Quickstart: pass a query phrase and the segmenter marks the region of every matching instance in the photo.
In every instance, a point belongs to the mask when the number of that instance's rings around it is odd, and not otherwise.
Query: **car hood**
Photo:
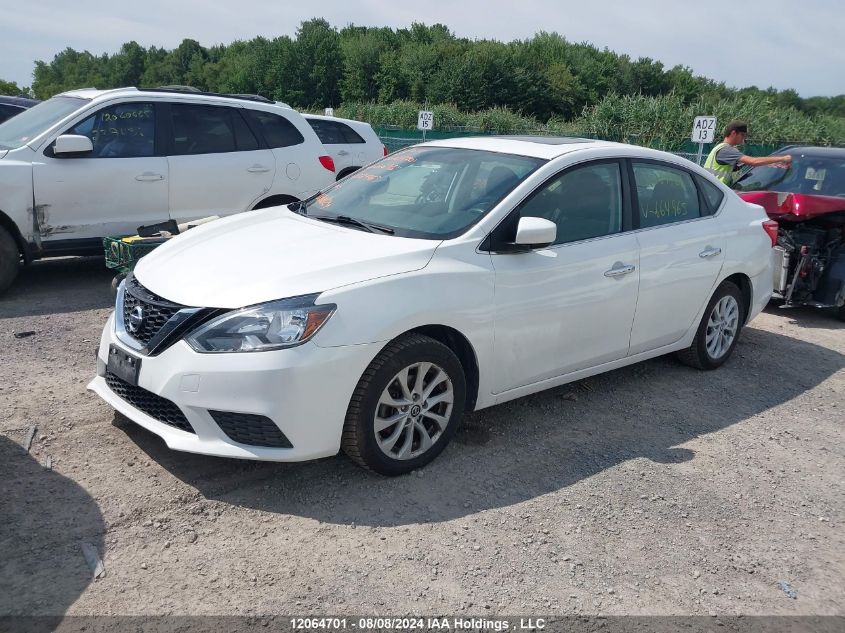
[[[739,192],[740,197],[747,202],[762,206],[771,219],[780,220],[802,221],[833,213],[845,211],[845,198],[832,196],[766,191]]]
[[[140,260],[135,270],[136,278],[150,291],[170,301],[189,306],[233,309],[273,300],[313,293],[381,277],[417,270],[426,266],[440,242],[370,233],[301,217],[281,207],[243,213],[194,228],[162,245]]]

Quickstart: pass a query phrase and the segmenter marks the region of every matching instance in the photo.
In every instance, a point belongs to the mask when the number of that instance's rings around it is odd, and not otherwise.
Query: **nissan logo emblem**
[[[127,328],[130,333],[137,333],[141,328],[143,324],[145,316],[144,311],[142,306],[136,306],[130,313]]]

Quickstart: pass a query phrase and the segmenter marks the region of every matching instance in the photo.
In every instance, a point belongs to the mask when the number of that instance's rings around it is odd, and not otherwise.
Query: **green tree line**
[[[30,92],[40,100],[69,89],[85,87],[188,85],[213,92],[258,94],[306,110],[346,104],[390,104],[400,102],[448,104],[461,112],[502,111],[557,127],[560,122],[577,120],[602,105],[615,108],[630,107],[631,101],[667,97],[675,109],[702,103],[723,103],[741,99],[812,118],[845,118],[845,96],[801,98],[794,90],[760,89],[754,86],[738,89],[695,74],[686,66],[665,67],[661,62],[643,57],[637,59],[586,43],[573,43],[556,33],[540,32],[530,39],[507,42],[458,38],[444,25],[413,24],[408,28],[348,26],[338,30],[322,18],[302,22],[294,37],[263,38],[205,47],[189,38],[172,50],[128,42],[116,53],[99,55],[67,48],[48,62],[37,60]],[[17,86],[2,82],[0,90],[18,90]]]

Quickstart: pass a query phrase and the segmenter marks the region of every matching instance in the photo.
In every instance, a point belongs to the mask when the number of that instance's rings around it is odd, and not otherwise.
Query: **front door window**
[[[619,233],[622,229],[622,193],[620,167],[616,161],[592,164],[567,171],[548,182],[520,209],[520,217],[541,217],[553,222],[558,226],[555,244],[567,243]]]
[[[94,158],[114,158],[149,157],[154,155],[155,137],[155,117],[153,104],[133,102],[117,104],[103,109],[79,123],[66,133],[86,136],[92,140],[93,152],[87,156]]]

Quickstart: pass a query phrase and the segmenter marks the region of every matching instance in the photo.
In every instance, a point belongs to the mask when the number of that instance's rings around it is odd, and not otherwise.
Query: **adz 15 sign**
[[[418,111],[418,121],[417,128],[424,131],[433,129],[433,123],[434,117],[433,112],[429,111]]]

